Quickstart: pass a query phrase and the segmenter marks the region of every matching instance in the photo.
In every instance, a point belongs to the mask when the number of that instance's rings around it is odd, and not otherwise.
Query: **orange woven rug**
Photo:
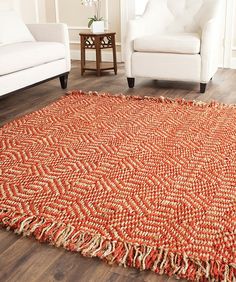
[[[214,103],[208,104],[160,98],[145,98],[90,94],[74,91],[64,98],[45,108],[10,123],[0,129],[1,162],[0,173],[0,225],[24,235],[34,235],[38,240],[48,242],[72,251],[79,251],[85,256],[96,256],[109,262],[143,269],[149,269],[161,274],[173,275],[195,281],[235,281],[236,277],[236,106],[227,106]]]

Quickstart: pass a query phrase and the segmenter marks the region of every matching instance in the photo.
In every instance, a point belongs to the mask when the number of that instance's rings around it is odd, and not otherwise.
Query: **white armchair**
[[[126,40],[126,73],[129,87],[133,88],[135,84],[135,78],[140,77],[144,77],[162,80],[189,81],[200,83],[200,89],[201,93],[205,92],[207,84],[214,75],[218,68],[220,44],[220,10],[221,0],[149,0],[144,13],[142,17],[129,22]]]

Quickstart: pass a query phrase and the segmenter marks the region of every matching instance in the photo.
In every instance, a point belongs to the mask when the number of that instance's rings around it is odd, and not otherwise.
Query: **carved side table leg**
[[[101,49],[100,42],[100,37],[96,37],[95,39],[96,51],[96,64],[97,72],[97,76],[101,76],[101,52],[100,47]]]
[[[85,48],[85,37],[83,36],[81,36],[81,74],[83,77],[85,70],[84,70],[85,68],[85,51],[86,53]]]
[[[113,35],[112,38],[112,44],[113,54],[113,58],[114,70],[116,76],[117,74],[117,61],[116,52],[116,48],[115,35]]]

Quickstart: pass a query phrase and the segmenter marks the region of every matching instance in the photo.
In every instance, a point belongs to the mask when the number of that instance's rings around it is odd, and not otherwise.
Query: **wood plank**
[[[1,241],[0,248],[0,254],[4,252],[6,250],[18,239],[20,239],[19,235],[16,239],[16,235],[11,232],[8,232],[2,229],[0,229],[0,243]]]
[[[18,271],[22,265],[26,264],[28,260],[29,261],[31,257],[31,253],[37,248],[38,243],[35,241],[30,239],[26,240],[22,236],[19,240],[16,235],[16,239],[15,242],[0,255],[0,281],[7,281],[11,274]]]
[[[82,277],[88,277],[90,273],[92,276],[95,270],[99,265],[99,264],[98,260],[94,259],[81,257],[78,253],[67,252],[65,251],[62,256],[59,257],[51,267],[49,267],[46,271],[42,272],[42,274],[38,279],[34,280],[35,282],[46,281],[53,281],[57,280],[64,281],[73,281],[74,277],[75,279],[74,281],[79,278],[79,281],[82,281]]]
[[[58,257],[63,256],[65,250],[61,249],[59,250],[55,247],[44,244],[37,242],[36,243],[36,247],[30,252],[29,259],[28,259],[18,266],[17,269],[13,269],[6,280],[6,282],[9,281],[9,282],[14,281],[22,282],[29,281],[29,277],[31,277],[30,282],[35,280],[42,274],[42,270],[44,271],[54,263]],[[28,240],[28,237],[23,239]],[[33,273],[33,277],[30,276],[32,276]]]

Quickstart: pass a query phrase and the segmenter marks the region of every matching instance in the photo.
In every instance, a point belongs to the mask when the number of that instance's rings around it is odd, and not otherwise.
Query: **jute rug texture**
[[[163,98],[136,97],[71,91],[67,96],[47,107],[7,124],[0,129],[0,225],[25,236],[33,235],[36,239],[53,244],[58,247],[62,246],[68,250],[81,252],[85,256],[98,257],[108,262],[188,279],[194,281],[236,281],[236,107],[215,103],[190,102]]]

